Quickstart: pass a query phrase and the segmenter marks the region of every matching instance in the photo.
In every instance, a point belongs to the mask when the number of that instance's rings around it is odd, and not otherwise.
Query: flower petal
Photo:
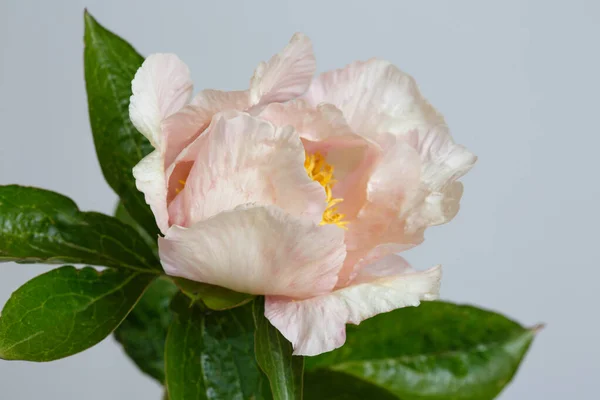
[[[161,261],[167,274],[225,287],[239,292],[255,294],[280,295],[296,298],[303,298],[328,292],[333,288],[337,280],[337,274],[345,256],[344,236],[343,229],[333,225],[319,226],[309,221],[291,216],[275,206],[242,208],[221,213],[207,220],[198,222],[188,228],[172,226],[164,238],[159,238],[159,252]]]
[[[402,211],[406,219],[406,232],[413,242],[422,241],[424,230],[429,226],[438,225],[448,222],[457,214],[463,191],[463,185],[456,181],[472,168],[477,159],[475,155],[462,146],[455,144],[445,125],[439,125],[429,129],[419,136],[412,132],[412,139],[413,145],[419,153],[421,161],[421,181],[420,190],[414,193],[413,197],[406,202]]]
[[[250,83],[250,97],[253,105],[266,104],[273,102],[284,102],[292,99],[304,93],[308,87],[316,70],[316,63],[310,39],[302,34],[296,33],[282,52],[272,57],[267,63],[261,62],[255,71]]]
[[[473,166],[477,159],[477,157],[463,146],[456,144],[452,138],[446,125],[437,125],[424,131],[418,131],[419,137],[414,130],[408,139],[412,141],[413,145],[419,153],[422,161],[422,182],[432,191],[439,191],[455,181],[468,172]]]
[[[303,99],[314,105],[324,102],[331,103],[341,110],[351,126],[356,132],[377,142],[386,155],[400,139],[416,149],[421,161],[421,182],[418,189],[404,195],[401,216],[409,219],[406,228],[413,237],[409,242],[416,243],[422,240],[422,233],[427,226],[450,220],[457,213],[459,197],[457,187],[452,184],[470,169],[476,160],[475,156],[463,147],[454,143],[442,116],[433,108],[421,94],[413,78],[386,61],[374,59],[365,62],[355,62],[342,69],[328,72],[315,79]],[[391,166],[383,175],[390,182],[401,174]],[[381,184],[380,196],[394,199],[394,191],[386,190],[386,184]],[[373,205],[369,210],[362,210],[361,214],[372,216]],[[371,198],[370,203],[385,204]],[[373,188],[374,182],[373,177],[368,186]]]
[[[165,167],[168,168],[175,160],[182,150],[204,131],[209,124],[211,119],[214,114],[205,112],[204,110],[190,103],[174,114],[162,121],[161,127],[165,137]]]
[[[363,205],[366,195],[366,186],[373,167],[379,159],[380,153],[380,146],[354,133],[347,124],[340,110],[330,104],[321,104],[315,108],[302,100],[295,100],[285,103],[273,103],[269,105],[261,112],[259,116],[279,126],[292,125],[302,138],[306,152],[310,154],[319,153],[325,157],[328,163],[334,167],[336,184],[333,188],[333,196],[344,200],[338,207],[339,212],[343,213],[347,219],[352,219]]]
[[[175,54],[153,54],[146,59],[136,74],[132,82],[132,94],[129,107],[130,118],[135,127],[148,139],[155,148],[161,148],[163,144],[163,138],[160,124],[162,120],[181,109],[190,100],[193,87],[188,67]]]
[[[210,90],[204,90],[194,97],[191,103],[180,110],[163,121],[162,125],[162,129],[166,138],[166,143],[165,166],[170,166],[185,147],[191,144],[208,126],[213,116],[218,112],[230,110],[237,110],[242,111],[250,106],[248,92],[246,91],[236,91],[226,92],[208,89]]]
[[[403,210],[407,201],[414,199],[420,188],[420,180],[421,166],[419,154],[411,145],[399,139],[395,139],[397,143],[389,148],[387,152],[376,166],[367,185],[367,198],[364,205],[356,217],[347,227],[346,243],[348,248],[348,255],[339,279],[339,285],[345,285],[352,275],[356,264],[377,246],[385,244],[401,244],[405,246],[412,243],[406,238]]]
[[[133,175],[136,181],[136,186],[138,190],[144,193],[146,202],[150,207],[155,217],[158,227],[164,235],[168,228],[168,218],[166,196],[166,186],[163,159],[160,150],[155,150],[140,161],[133,169]]]
[[[269,121],[279,126],[290,125],[296,129],[302,138],[314,142],[322,141],[332,137],[348,136],[353,137],[357,136],[348,125],[341,111],[331,104],[321,104],[315,107],[309,105],[306,101],[298,99],[283,103],[272,103],[268,105],[261,110],[259,117]]]
[[[372,59],[365,62],[355,62],[342,69],[326,72],[315,79],[306,93],[303,97],[313,106],[322,103],[331,103],[340,109],[350,125],[355,132],[379,143],[381,139],[381,135],[387,133],[404,134],[422,126],[443,123],[443,118],[421,95],[413,78],[387,61]]]
[[[293,215],[306,217],[316,223],[320,222],[326,206],[326,194],[320,184],[309,178],[304,167],[305,153],[300,139],[291,127],[279,128],[263,120],[238,112],[229,112],[215,117],[212,124],[198,140],[196,158],[183,189],[170,206],[171,221],[177,225],[186,226],[241,205],[251,203],[258,205],[276,205]]]
[[[415,271],[399,256],[391,255],[364,269],[349,286],[324,295],[304,300],[295,301],[281,297],[267,296],[265,306],[265,315],[271,322],[293,345],[295,355],[313,356],[339,348],[344,344],[346,338],[345,327],[347,323],[358,324],[362,321],[378,314],[409,306],[418,306],[421,300],[432,300],[438,297],[441,274],[440,266],[434,267],[422,272]]]

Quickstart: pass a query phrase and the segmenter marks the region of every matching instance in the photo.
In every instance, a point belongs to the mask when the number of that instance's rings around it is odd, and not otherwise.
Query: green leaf
[[[399,398],[379,387],[348,375],[325,370],[318,370],[305,373],[304,395],[306,399],[315,400],[398,400]]]
[[[144,242],[134,229],[112,217],[93,212],[81,212],[73,201],[57,193],[36,188],[11,185],[0,187],[0,262],[13,261],[24,263],[39,263],[55,264],[72,263],[105,266],[157,273],[161,270],[160,264],[149,247]]]
[[[165,278],[158,278],[151,284],[135,307],[114,333],[116,338],[121,344],[128,355],[142,371],[163,383],[165,379],[164,368],[164,354],[165,344],[168,328],[172,320],[173,313],[169,307],[171,301],[178,288],[169,280]]]
[[[130,121],[128,108],[131,94],[131,82],[137,70],[143,62],[143,57],[128,43],[102,26],[86,11],[84,16],[85,24],[85,43],[84,62],[89,114],[97,155],[106,181],[119,196],[128,212],[145,230],[152,237],[156,237],[158,231],[153,214],[145,202],[143,194],[137,190],[132,174],[132,168],[145,156],[152,151],[152,147],[145,137],[138,132]]]
[[[264,298],[259,298],[254,301],[253,306],[253,312],[256,329],[255,338],[255,349],[257,362],[270,381],[270,385],[274,400],[301,400],[303,397],[303,386],[304,358],[299,356],[292,356],[293,349],[291,343],[286,340],[281,333],[264,317]],[[306,397],[309,399],[315,398],[313,397]]]
[[[364,322],[359,326],[348,326],[346,344],[338,350],[315,357],[307,359],[307,369],[313,371],[312,385],[317,384],[314,377],[327,370],[327,377],[339,376],[334,379],[351,381],[351,376],[373,386],[374,392],[383,390],[401,400],[486,400],[495,398],[511,380],[531,343],[536,329],[527,329],[501,315],[469,306],[440,302],[425,302],[416,308],[410,307],[377,316]],[[338,397],[350,399],[354,397]]]
[[[194,302],[201,302],[207,307],[212,310],[225,310],[241,306],[250,302],[255,296],[250,294],[246,294],[237,292],[221,287],[204,283],[197,282],[182,278],[173,278],[174,281],[185,294]]]
[[[169,330],[166,345],[166,380],[170,400],[193,400],[246,399],[250,400],[271,399],[267,381],[256,363],[254,355],[254,326],[250,304],[230,310],[206,314],[199,308],[190,304],[190,300],[183,296],[173,299],[179,304],[178,311]]]
[[[152,237],[131,217],[125,208],[122,202],[120,200],[115,209],[114,214],[115,218],[128,225],[132,227],[137,231],[140,236],[153,251],[156,256],[158,256],[158,246],[157,237]]]
[[[49,361],[59,359],[77,353],[95,345],[109,335],[121,322],[134,306],[145,289],[155,276],[122,270],[108,270],[100,272],[90,267],[78,269],[68,265],[38,276],[26,283],[13,294],[5,305],[0,318],[0,358],[10,360]]]

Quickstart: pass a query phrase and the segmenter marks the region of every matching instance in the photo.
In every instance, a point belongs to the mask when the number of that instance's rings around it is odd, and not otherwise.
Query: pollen
[[[327,207],[323,214],[322,218],[321,225],[330,224],[335,224],[345,229],[349,221],[344,221],[345,215],[338,212],[337,205],[343,201],[343,199],[333,197],[332,192],[332,188],[336,182],[334,178],[334,167],[326,162],[325,158],[318,152],[310,155],[306,152],[306,156],[304,166],[309,177],[320,184],[324,188],[327,198]]]
[[[175,189],[175,190],[177,194],[181,192],[185,186],[186,182],[186,180],[179,180],[178,183],[182,186]]]

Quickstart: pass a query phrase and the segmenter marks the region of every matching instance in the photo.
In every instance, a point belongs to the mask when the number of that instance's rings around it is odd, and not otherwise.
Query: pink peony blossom
[[[164,237],[159,238],[160,259],[167,274],[266,297],[265,315],[293,345],[295,355],[316,355],[342,346],[345,340],[345,325],[402,307],[418,305],[420,301],[437,298],[441,274],[440,266],[418,272],[396,253],[422,243],[424,228],[447,222],[457,214],[463,186],[456,180],[468,171],[477,159],[468,150],[454,143],[442,116],[422,97],[413,79],[386,61],[373,59],[313,77],[317,67],[309,38],[297,33],[282,52],[257,67],[248,90],[229,92],[205,89],[192,99],[192,84],[187,66],[173,54],[155,54],[147,58],[133,80],[130,113],[132,122],[156,149],[133,169],[138,189],[144,193]]]

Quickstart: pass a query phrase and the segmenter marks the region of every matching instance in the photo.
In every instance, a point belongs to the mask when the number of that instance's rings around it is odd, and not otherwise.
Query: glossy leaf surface
[[[154,275],[111,269],[100,272],[90,267],[79,269],[69,266],[65,266],[38,276],[26,283],[13,294],[5,305],[0,318],[0,358],[10,360],[49,361],[59,359],[82,351],[96,344],[108,336],[124,319],[136,303],[150,282],[154,279]]]
[[[336,351],[307,359],[307,368],[317,375],[321,371],[326,371],[327,375],[341,381],[353,378],[372,385],[374,391],[381,390],[403,400],[486,400],[495,398],[510,381],[517,370],[534,337],[535,329],[527,329],[501,315],[474,307],[441,302],[425,302],[415,309],[410,307],[377,316],[364,322],[359,326],[348,326],[346,344]]]

